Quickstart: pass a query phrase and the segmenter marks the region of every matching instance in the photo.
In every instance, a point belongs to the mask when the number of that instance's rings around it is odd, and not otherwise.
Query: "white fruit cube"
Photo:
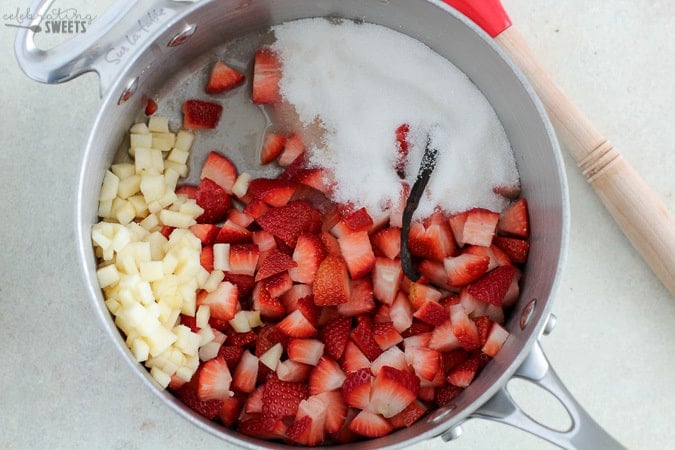
[[[130,146],[137,149],[140,148],[153,148],[153,135],[149,134],[141,134],[131,133],[130,136]]]
[[[132,204],[126,200],[122,200],[122,202],[115,212],[115,217],[120,224],[127,224],[131,222],[136,216],[136,212]]]
[[[183,302],[181,306],[181,313],[191,317],[195,315],[196,311],[196,296],[193,290],[192,298],[184,295],[183,296]]]
[[[130,133],[143,134],[149,134],[150,132],[149,128],[148,127],[145,123],[140,122],[135,124],[130,128]]]
[[[251,327],[249,323],[247,311],[240,311],[235,314],[233,319],[229,321],[230,326],[238,333],[243,333],[251,331]]]
[[[118,282],[120,278],[119,273],[115,265],[108,265],[97,270],[97,277],[100,287],[103,288],[110,286]]]
[[[179,130],[176,136],[176,141],[174,145],[175,148],[181,150],[185,151],[189,151],[192,145],[194,138],[194,133],[184,130]]]
[[[140,192],[140,185],[141,179],[140,175],[134,174],[134,175],[121,179],[118,185],[117,195],[121,198],[126,199]]]
[[[141,338],[136,338],[131,342],[130,349],[135,358],[137,362],[142,362],[147,360],[149,356],[149,347],[145,341]]]
[[[149,118],[147,127],[150,132],[155,133],[169,133],[168,121],[168,117],[162,116],[156,116],[154,115]]]
[[[160,262],[164,258],[168,241],[159,231],[154,231],[148,236],[147,241],[150,247],[151,257],[152,260]]]
[[[192,217],[186,214],[182,214],[182,213],[164,209],[160,211],[159,216],[160,222],[165,225],[177,228],[187,228],[192,225],[196,224],[196,220]]]
[[[147,230],[148,231],[152,231],[156,230],[159,226],[159,219],[156,214],[151,213],[140,222],[140,226]]]
[[[179,164],[187,164],[189,156],[189,152],[187,150],[183,150],[176,148],[172,149],[167,158],[168,162],[169,161],[175,162]]]
[[[136,295],[138,299],[142,305],[149,305],[155,302],[155,298],[152,289],[148,280],[141,282],[137,285],[136,291]],[[148,264],[147,262],[142,264]]]
[[[107,200],[109,201],[103,201],[99,202],[99,207],[97,213],[98,217],[105,218],[111,218],[112,216],[112,205],[113,201],[111,200]]]
[[[104,230],[99,225],[100,223],[93,226],[91,235],[93,243],[98,246],[102,248],[106,248],[112,245],[112,239],[104,234]]]
[[[172,133],[152,133],[151,146],[153,149],[157,149],[161,151],[170,151],[174,147],[175,139],[175,135]]]
[[[177,199],[175,192],[174,193],[178,181],[180,177],[179,173],[171,168],[165,168],[164,174],[165,180],[165,185],[167,186],[167,190],[170,190],[176,200]]]
[[[235,182],[232,187],[232,193],[241,199],[245,195],[248,190],[249,185],[252,178],[251,174],[247,173],[248,172],[244,172],[238,176]]]
[[[203,214],[204,210],[198,204],[197,206],[196,200],[192,199],[187,199],[180,207],[179,211],[184,214],[186,214],[192,217],[197,218]]]
[[[217,269],[210,273],[205,283],[203,283],[202,288],[208,292],[213,292],[224,278],[225,275],[223,271]]]
[[[187,327],[183,325],[179,325],[173,328],[173,332],[177,338],[175,343],[175,347],[184,353],[190,355],[197,354],[199,346],[200,340],[200,336],[193,332]]]
[[[135,168],[134,164],[130,163],[120,163],[111,165],[111,171],[121,179],[127,178],[135,174]]]
[[[144,281],[151,282],[162,279],[164,275],[163,266],[161,261],[148,261],[140,263],[140,273],[141,277]]]
[[[161,208],[166,208],[170,206],[173,202],[177,200],[177,197],[172,187],[168,186],[165,182],[165,192],[163,196],[159,199],[158,198],[158,203],[163,207]]]
[[[261,326],[263,326],[263,323],[261,319],[260,311],[256,310],[252,311],[244,311],[247,313],[247,317],[249,324],[250,327],[253,328]]]
[[[192,377],[194,370],[190,369],[189,367],[183,366],[176,371],[175,375],[181,380],[187,382],[189,382]]]
[[[272,370],[275,371],[278,365],[284,349],[281,343],[277,343],[270,348],[260,356],[259,361]]]
[[[174,171],[179,174],[180,177],[184,177],[187,176],[188,172],[188,166],[185,164],[181,164],[173,161],[167,160],[164,161],[164,166],[165,170],[170,169]]]
[[[149,213],[147,204],[144,197],[141,195],[134,195],[130,197],[129,196],[128,200],[133,206],[136,213],[136,217],[142,219],[148,216]]]
[[[199,348],[199,359],[202,361],[207,361],[216,357],[222,344],[212,341],[205,344]]]
[[[150,203],[159,199],[164,195],[166,187],[163,175],[146,173],[141,176],[140,190],[143,194],[148,205],[150,208]]]
[[[171,332],[162,326],[158,326],[150,335],[144,336],[149,346],[150,355],[154,356],[160,354],[172,345],[176,340],[176,336]]]
[[[215,270],[227,271],[231,270],[229,262],[230,256],[230,244],[226,243],[217,243],[213,245],[213,266]]]
[[[108,170],[105,174],[103,180],[101,190],[99,196],[99,201],[105,201],[112,200],[116,197],[120,180],[119,177],[112,172]]]
[[[207,324],[208,325],[203,328],[201,328],[197,334],[200,336],[200,346],[212,341],[215,337],[215,335],[211,327]]]
[[[171,376],[167,373],[157,368],[158,367],[153,367],[150,371],[151,376],[152,376],[162,388],[166,388],[169,384],[171,380]]]
[[[209,323],[210,315],[210,307],[207,305],[200,305],[197,310],[196,317],[195,315],[196,322],[196,326],[200,328],[204,328]]]

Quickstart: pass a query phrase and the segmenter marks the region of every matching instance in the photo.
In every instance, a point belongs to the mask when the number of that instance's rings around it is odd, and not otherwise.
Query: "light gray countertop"
[[[76,259],[74,217],[76,181],[81,153],[100,102],[96,76],[90,74],[60,86],[43,86],[24,77],[13,58],[14,29],[0,25],[0,124],[0,172],[6,198],[0,202],[0,368],[0,448],[224,448],[224,443],[190,424],[161,403],[128,368],[107,337],[90,304]],[[569,157],[565,156],[571,202],[571,235],[567,264],[553,310],[559,320],[555,331],[541,340],[549,359],[570,390],[596,420],[627,447],[637,449],[675,448],[675,327],[675,301],[633,250]],[[559,84],[662,198],[670,210],[675,212],[675,86],[675,4],[667,0],[503,0],[514,22]],[[537,449],[553,447],[530,435],[502,425],[472,419],[463,426],[463,436],[448,445],[437,439],[421,443],[412,448],[429,449],[444,445],[458,449]],[[513,390],[530,412],[555,424],[561,422],[560,407],[531,387],[514,382]],[[102,3],[72,0],[59,2],[84,14],[101,15]],[[4,16],[28,5],[26,0],[1,0],[0,13]]]

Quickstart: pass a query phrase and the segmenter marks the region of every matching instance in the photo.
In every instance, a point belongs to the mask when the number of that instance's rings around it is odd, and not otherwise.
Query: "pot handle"
[[[100,17],[89,24],[84,21],[85,31],[49,50],[39,49],[35,44],[35,34],[40,31],[43,18],[48,17],[53,0],[36,0],[30,8],[30,15],[18,30],[15,41],[15,53],[19,66],[27,76],[36,81],[49,84],[54,84],[68,81],[87,72],[96,72],[100,80],[100,96],[104,94],[128,63],[148,41],[154,38],[156,33],[163,30],[163,26],[180,11],[191,7],[191,1],[156,0],[140,2],[133,0],[120,0],[113,3]]]
[[[524,379],[547,391],[557,398],[565,408],[571,419],[572,424],[567,431],[557,431],[538,422],[521,409],[513,399],[506,387],[501,388],[493,397],[472,414],[471,418],[479,418],[503,423],[526,431],[550,442],[562,448],[590,450],[601,449],[626,449],[595,422],[591,417],[573,397],[561,381],[551,366],[542,349],[540,343],[536,342],[531,352],[515,373],[514,378]]]

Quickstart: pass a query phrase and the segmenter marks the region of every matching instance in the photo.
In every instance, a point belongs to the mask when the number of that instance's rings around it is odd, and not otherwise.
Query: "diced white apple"
[[[166,208],[173,204],[177,199],[177,197],[172,187],[168,186],[165,182],[165,191],[162,197],[158,199],[158,203],[163,207],[161,208]]]
[[[138,337],[133,340],[131,344],[130,349],[135,358],[137,362],[142,362],[148,359],[149,355],[149,347],[145,341],[142,338]]]
[[[143,134],[131,133],[130,136],[130,146],[137,149],[140,148],[153,148],[153,134]]]
[[[150,247],[151,259],[160,262],[164,257],[166,252],[166,248],[168,241],[159,231],[154,231],[148,236],[147,241]]]
[[[254,311],[246,311],[249,324],[250,327],[253,328],[263,326],[263,323],[261,319],[260,311],[256,310],[252,310]]]
[[[181,150],[185,151],[189,151],[191,147],[194,140],[194,134],[186,130],[179,130],[176,136],[176,141],[174,145],[175,148]]]
[[[118,184],[117,196],[121,198],[126,199],[140,192],[140,185],[141,179],[140,175],[135,174],[128,177],[121,179]]]
[[[164,166],[165,170],[170,169],[174,171],[180,175],[180,177],[186,177],[188,173],[188,166],[185,164],[183,164],[168,160],[164,160]]]
[[[248,190],[249,185],[252,178],[251,174],[246,172],[242,172],[237,178],[235,182],[232,187],[232,193],[241,199],[245,195]]]
[[[167,160],[180,164],[187,164],[189,156],[189,152],[186,150],[182,150],[178,148],[172,149],[167,158]]]
[[[115,298],[111,298],[111,296],[110,295],[106,295],[107,299],[105,301],[106,306],[110,312],[114,315],[116,315],[121,307],[121,305],[117,299]]]
[[[197,354],[201,339],[201,336],[193,332],[187,327],[183,325],[179,325],[173,328],[173,332],[176,336],[175,347],[184,353],[190,355]]]
[[[143,219],[148,216],[149,213],[147,204],[144,197],[141,195],[133,195],[128,198],[129,203],[131,203],[134,208],[136,212],[136,218]]]
[[[281,343],[277,343],[271,347],[260,356],[259,361],[272,370],[275,371],[279,363],[281,357],[283,353],[283,347]]]
[[[150,371],[151,376],[152,376],[162,388],[166,388],[169,384],[171,380],[171,376],[157,367],[153,367]]]
[[[97,277],[100,287],[104,288],[118,282],[120,278],[119,273],[115,265],[108,265],[97,270]]]
[[[175,134],[168,132],[170,133],[151,133],[151,146],[153,149],[157,149],[161,151],[170,151],[174,147],[175,141]]]
[[[197,327],[202,328],[208,325],[210,317],[210,307],[207,305],[200,305],[197,310],[195,317]]]
[[[235,332],[239,333],[243,333],[251,331],[251,327],[249,323],[247,311],[240,311],[235,314],[233,319],[228,322]]]
[[[155,300],[153,292],[148,280],[138,283],[136,287],[136,296],[142,305],[148,305],[154,302]],[[148,264],[147,262],[143,264]]]
[[[203,214],[204,210],[198,204],[197,206],[196,200],[192,199],[186,199],[180,207],[179,212],[186,214],[196,219]]]
[[[132,204],[125,200],[121,200],[120,206],[116,208],[115,213],[115,217],[120,224],[127,224],[131,222],[136,216],[136,212]]]
[[[110,237],[106,236],[102,228],[96,225],[100,224],[97,224],[92,227],[92,231],[91,235],[93,243],[98,246],[102,248],[106,248],[112,245],[112,240]]]
[[[217,243],[213,245],[213,266],[215,270],[227,271],[231,270],[229,262],[230,256],[230,243]]]
[[[200,336],[200,346],[212,341],[214,339],[215,335],[212,328],[207,324],[207,325],[199,330],[197,334]]]
[[[155,355],[160,353],[164,351],[168,348],[175,342],[177,338],[172,332],[161,326],[159,326],[150,334],[145,337],[147,342],[148,342],[150,355]]]
[[[224,278],[225,275],[223,271],[215,269],[217,270],[212,271],[206,281],[201,287],[208,292],[213,292]]]
[[[141,122],[134,124],[130,129],[130,133],[144,134],[148,134],[151,132],[150,131],[148,127],[145,123]]]
[[[190,297],[183,295],[183,302],[181,306],[181,313],[190,316],[194,316],[196,312],[196,296],[193,291],[193,295]]]
[[[101,190],[99,196],[99,201],[105,201],[112,200],[116,197],[120,181],[119,177],[109,170],[105,174],[103,180]]]
[[[140,222],[140,226],[147,230],[148,231],[152,231],[156,230],[159,226],[159,219],[156,215],[151,213],[145,218]]]
[[[151,282],[162,279],[164,275],[163,267],[161,261],[148,261],[140,263],[140,273],[141,277],[144,281]]]
[[[156,133],[169,133],[168,118],[169,117],[154,115],[149,118],[147,127],[149,132]]]
[[[189,382],[194,372],[193,370],[186,366],[182,366],[176,371],[175,375],[181,380],[185,382]]]
[[[220,349],[221,345],[219,342],[212,341],[205,344],[199,348],[199,359],[202,361],[207,361],[216,357]]]
[[[112,218],[112,205],[113,201],[111,200],[107,200],[109,201],[100,201],[99,203],[99,207],[97,213],[98,217],[100,217],[106,219]]]
[[[159,216],[160,222],[164,225],[173,227],[178,228],[187,228],[195,224],[196,224],[196,220],[192,217],[186,214],[169,210],[164,209],[160,211]]]
[[[134,164],[130,163],[120,163],[111,165],[111,171],[121,179],[127,178],[135,174],[135,168]]]
[[[180,175],[179,173],[171,168],[165,168],[164,173],[165,180],[165,184],[167,187],[167,191],[173,192],[174,200],[171,202],[173,203],[178,200],[175,191]]]

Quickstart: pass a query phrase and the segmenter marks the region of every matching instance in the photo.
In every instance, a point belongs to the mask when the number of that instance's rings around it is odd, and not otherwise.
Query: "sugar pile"
[[[321,139],[309,147],[310,164],[326,167],[334,172],[338,187],[333,196],[336,201],[349,201],[373,211],[397,203],[401,180],[396,172],[397,147],[395,131],[402,123],[410,126],[408,163],[405,168],[406,180],[410,185],[414,183],[430,130],[435,128],[430,140],[439,151],[438,162],[416,213],[417,217],[429,216],[437,206],[449,214],[478,206],[500,212],[506,204],[504,198],[493,193],[493,187],[517,185],[518,176],[513,155],[505,133],[494,111],[475,85],[455,66],[420,42],[382,26],[344,21],[338,24],[322,19],[305,19],[279,25],[273,28],[276,39],[273,48],[281,58],[284,72],[279,86],[284,99],[294,107],[302,123],[307,125],[319,123],[324,131]]]

